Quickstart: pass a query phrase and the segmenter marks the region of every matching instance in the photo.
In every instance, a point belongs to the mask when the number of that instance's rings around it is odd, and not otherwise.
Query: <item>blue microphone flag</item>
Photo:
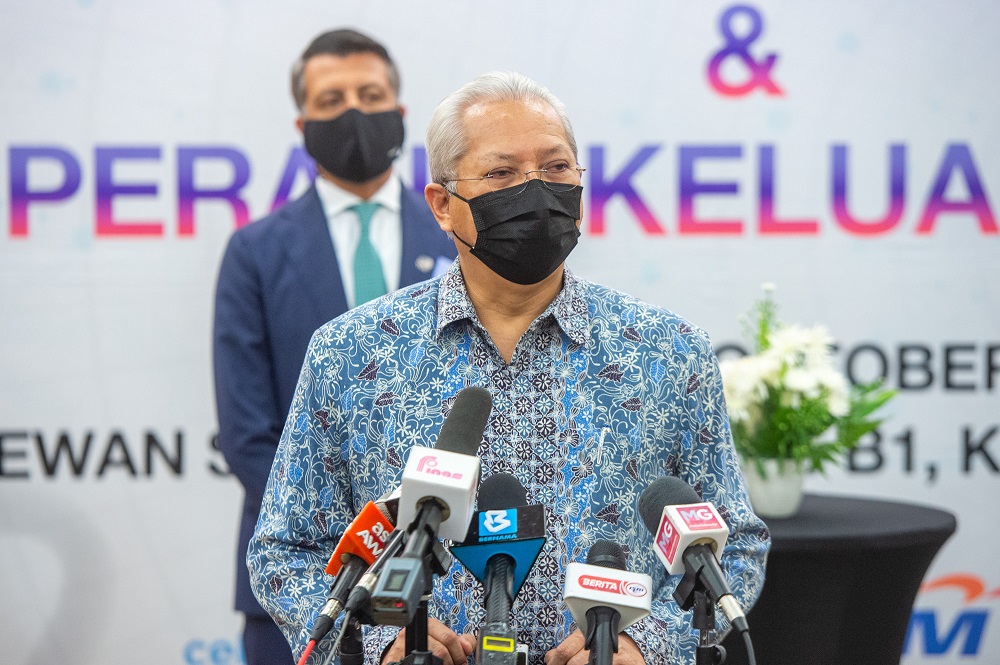
[[[485,580],[487,563],[492,556],[501,553],[511,556],[515,563],[512,587],[515,598],[545,543],[544,506],[536,504],[507,509],[478,511],[474,516],[465,542],[452,544],[450,551],[481,583]]]

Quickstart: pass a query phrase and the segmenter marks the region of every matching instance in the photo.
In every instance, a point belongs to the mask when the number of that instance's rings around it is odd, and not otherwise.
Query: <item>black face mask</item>
[[[469,204],[477,231],[477,239],[475,247],[455,235],[480,260],[498,275],[514,283],[525,285],[536,284],[552,274],[564,261],[576,245],[580,232],[575,222],[580,218],[582,186],[577,186],[565,191],[552,191],[541,180],[531,179],[526,186],[518,185],[467,199],[457,194],[455,196]]]
[[[366,182],[387,171],[396,157],[400,154],[404,135],[402,116],[398,110],[367,114],[355,109],[350,109],[331,120],[306,120],[303,129],[306,150],[321,166],[334,176],[353,182]]]

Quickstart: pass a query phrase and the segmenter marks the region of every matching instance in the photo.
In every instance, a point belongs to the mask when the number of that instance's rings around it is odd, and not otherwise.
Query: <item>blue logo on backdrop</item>
[[[991,612],[987,607],[974,606],[962,609],[956,613],[941,611],[937,609],[913,609],[903,648],[904,657],[914,651],[917,655],[938,656],[957,654],[964,657],[979,655],[984,643]],[[1000,587],[990,589],[985,580],[976,573],[955,573],[931,580],[920,587],[921,594],[941,590],[960,591],[962,595],[963,604],[986,602],[1000,598]]]
[[[235,639],[223,638],[208,639],[196,638],[190,640],[185,646],[183,652],[185,665],[244,665],[246,661],[243,649],[242,638],[238,635]]]

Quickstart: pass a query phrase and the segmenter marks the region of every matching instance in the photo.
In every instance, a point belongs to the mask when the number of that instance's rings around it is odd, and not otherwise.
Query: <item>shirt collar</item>
[[[575,343],[582,346],[587,343],[589,327],[589,310],[585,295],[585,283],[574,275],[568,268],[564,268],[563,286],[555,298],[537,320],[544,319],[551,316],[570,339]],[[460,262],[456,261],[442,277],[439,290],[436,334],[439,338],[446,327],[461,320],[467,319],[479,324],[475,309],[468,295],[460,267]]]
[[[315,181],[316,188],[328,221],[358,203],[362,202],[361,198],[356,195],[341,188],[332,182],[318,175]],[[394,212],[399,212],[401,205],[402,183],[396,176],[392,175],[373,195],[368,201],[377,203],[382,207]]]

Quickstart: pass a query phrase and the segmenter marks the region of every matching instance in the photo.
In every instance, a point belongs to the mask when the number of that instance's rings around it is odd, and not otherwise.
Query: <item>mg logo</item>
[[[676,553],[680,536],[679,532],[675,529],[667,517],[663,517],[655,540],[656,546],[669,562],[673,563]]]
[[[692,530],[707,530],[711,529],[722,528],[722,526],[711,509],[708,504],[698,504],[690,506],[678,508],[678,512],[687,527]]]

